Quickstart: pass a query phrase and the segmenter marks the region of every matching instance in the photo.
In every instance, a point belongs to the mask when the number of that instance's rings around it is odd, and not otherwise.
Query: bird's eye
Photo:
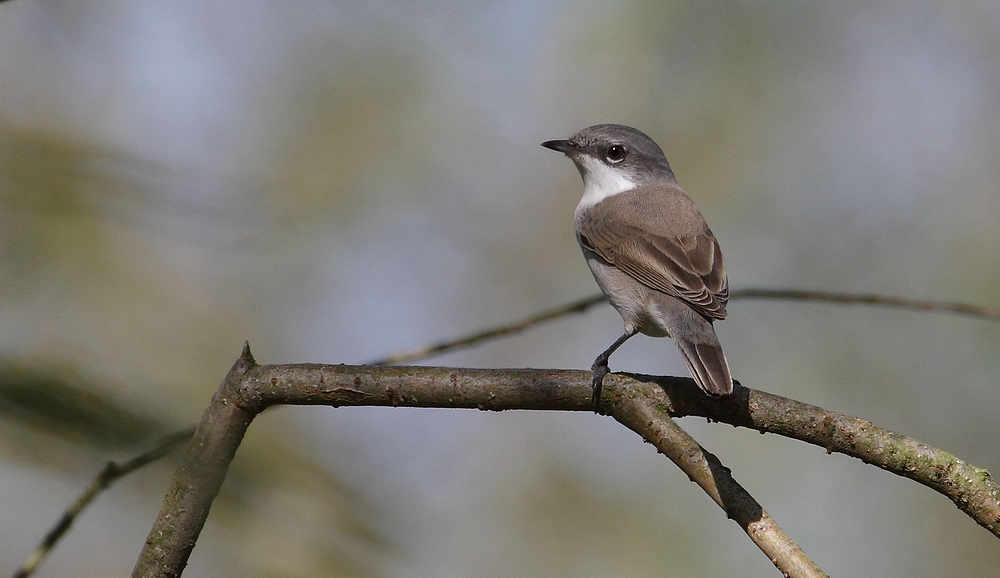
[[[614,164],[622,161],[626,156],[627,150],[623,145],[616,144],[609,147],[605,153],[605,157],[607,161]]]

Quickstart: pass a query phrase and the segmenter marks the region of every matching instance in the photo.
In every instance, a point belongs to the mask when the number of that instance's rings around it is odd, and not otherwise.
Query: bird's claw
[[[595,406],[595,410],[599,408],[599,404],[603,383],[604,376],[610,371],[606,360],[602,363],[598,359],[592,367],[593,375],[593,395],[592,400]]]

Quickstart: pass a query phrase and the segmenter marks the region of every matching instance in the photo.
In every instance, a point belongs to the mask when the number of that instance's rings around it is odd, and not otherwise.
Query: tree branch
[[[990,308],[961,303],[909,299],[891,296],[777,289],[761,289],[749,288],[731,292],[731,299],[758,299],[810,301],[881,306],[923,311],[942,311],[991,320],[1000,320],[1000,309]],[[86,506],[105,488],[119,478],[169,453],[192,435],[193,429],[171,433],[162,445],[121,465],[110,463],[78,498],[22,566],[14,578],[27,578],[61,538]],[[410,362],[442,353],[475,345],[493,339],[525,330],[534,326],[569,314],[582,312],[607,300],[603,294],[598,294],[543,311],[514,322],[505,324],[374,361],[371,365],[386,365]],[[945,453],[934,450],[929,462],[946,469],[954,469],[953,463],[961,464],[958,469],[971,469],[970,475],[989,475],[984,471],[970,466]],[[922,455],[923,444],[898,436],[905,440],[902,445],[912,450],[908,455]],[[879,456],[868,456],[843,452],[878,466]],[[883,468],[905,475],[941,491],[930,482],[921,481],[904,470]],[[980,523],[992,531],[989,509],[987,507]],[[950,499],[962,501],[964,493],[960,488],[949,494]],[[956,488],[962,486],[960,479],[946,482]],[[803,440],[822,445],[821,441]],[[776,429],[760,429],[782,433]]]
[[[911,299],[893,296],[779,289],[749,288],[731,291],[730,300],[756,299],[821,302],[875,306],[920,311],[933,311],[959,314],[989,320],[1000,320],[1000,309],[978,306],[964,303]],[[602,293],[542,311],[519,320],[405,352],[394,354],[370,363],[376,365],[401,364],[423,359],[442,353],[472,346],[496,338],[521,332],[534,326],[566,315],[583,312],[592,307],[608,300]]]
[[[209,406],[204,413],[186,453],[173,478],[156,523],[147,538],[145,546],[133,572],[133,576],[179,577],[185,567],[195,542],[203,527],[212,503],[220,489],[229,465],[251,421],[263,408],[249,409],[241,395],[241,383],[246,373],[256,365],[247,344],[214,396]]]
[[[855,294],[820,291],[748,288],[731,292],[731,299],[761,299],[791,301],[805,301],[876,306],[921,311],[932,311],[959,314],[989,320],[1000,320],[1000,309],[955,302],[924,300],[874,294]]]
[[[40,545],[33,551],[14,575],[14,578],[26,578],[35,572],[37,567],[68,530],[86,507],[105,489],[118,479],[134,471],[167,455],[190,438],[193,432],[193,428],[172,433],[167,436],[154,448],[123,463],[109,462],[100,473],[65,512],[55,526],[45,537]]]
[[[177,576],[184,567],[234,453],[254,415],[274,404],[464,408],[499,411],[510,409],[593,411],[589,372],[560,370],[516,370],[354,366],[308,364],[255,366],[247,348],[214,397],[172,485],[133,576]],[[706,452],[672,422],[669,416],[700,415],[712,420],[788,436],[848,455],[915,480],[942,493],[983,526],[1000,537],[1000,492],[986,471],[971,466],[946,453],[864,421],[740,386],[732,397],[712,400],[702,395],[688,378],[660,378],[614,374],[607,376],[602,405],[611,415],[656,445],[707,491],[788,576],[815,576],[820,572],[710,453]]]
[[[740,387],[723,403],[693,394],[683,379],[633,376],[653,386],[650,392],[663,387],[670,405],[665,410],[675,417],[691,415],[800,440],[826,449],[827,453],[841,453],[888,471],[911,479],[947,496],[960,509],[996,536],[1000,538],[1000,488],[987,471],[962,461],[951,454],[908,437],[877,426],[868,421],[765,392]]]
[[[373,361],[370,365],[396,365],[430,357],[442,353],[471,346],[500,337],[520,332],[539,324],[567,315],[575,313],[581,313],[594,306],[607,301],[607,297],[602,294],[597,294],[586,298],[548,309],[513,322],[507,323],[488,329],[468,334],[455,339],[443,341],[406,352],[398,353]]]
[[[274,404],[291,404],[345,406],[387,406],[469,408],[498,411],[512,409],[594,411],[589,373],[580,371],[459,369],[415,367],[386,367],[304,364],[255,366],[247,346],[216,393],[176,474],[132,575],[136,577],[178,577],[185,566],[237,448],[254,416]],[[605,401],[612,415],[656,445],[708,492],[787,577],[820,577],[826,575],[799,549],[711,454],[703,451],[663,410],[663,390],[659,388],[660,398],[633,395],[627,384],[640,383],[626,378],[609,388]]]
[[[638,396],[625,403],[617,402],[612,404],[612,414],[616,420],[642,436],[676,464],[716,502],[747,534],[785,576],[828,577],[777,524],[774,520],[732,476],[730,471],[712,454],[703,448],[669,416],[653,396]]]

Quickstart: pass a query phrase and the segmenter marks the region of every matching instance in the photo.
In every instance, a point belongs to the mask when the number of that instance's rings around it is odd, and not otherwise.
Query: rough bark
[[[573,411],[594,411],[590,372],[540,369],[468,369],[429,367],[386,367],[306,364],[257,366],[247,347],[211,401],[178,470],[132,576],[163,577],[180,576],[241,439],[254,416],[270,406],[280,404],[348,406],[398,406],[434,408],[470,408],[495,411],[518,409]],[[692,415],[790,437],[823,447],[826,451],[843,453],[919,482],[948,496],[968,515],[1000,537],[1000,492],[986,471],[971,466],[942,451],[861,420],[777,396],[737,386],[734,396],[713,400],[700,393],[689,378],[661,378],[614,373],[606,378],[601,408],[652,443],[698,483],[787,576],[823,576],[822,571],[789,539],[756,501],[732,477],[728,469],[680,429],[671,417]]]

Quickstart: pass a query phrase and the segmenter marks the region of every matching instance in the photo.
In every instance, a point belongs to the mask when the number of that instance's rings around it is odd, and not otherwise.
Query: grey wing
[[[603,226],[602,219],[583,219],[579,224],[583,242],[600,257],[647,286],[682,300],[708,319],[725,319],[729,293],[724,261],[719,244],[706,224],[700,227],[701,231],[685,234],[673,234],[669,231],[654,231],[640,219],[616,211],[616,227]]]
[[[728,299],[728,285],[723,257],[718,243],[711,231],[707,230],[703,233],[694,235],[667,237],[645,234],[620,244],[611,251],[616,266],[650,287],[682,299],[708,318],[721,320],[726,317],[726,306]]]

